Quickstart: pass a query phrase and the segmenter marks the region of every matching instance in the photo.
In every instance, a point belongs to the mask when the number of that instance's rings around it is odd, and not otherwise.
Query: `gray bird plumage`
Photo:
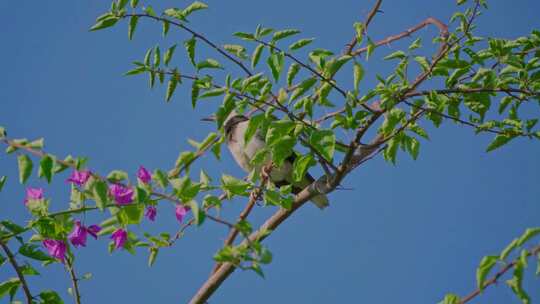
[[[249,173],[254,169],[251,164],[250,161],[258,151],[264,148],[266,144],[262,135],[258,131],[246,145],[244,136],[249,124],[249,120],[246,116],[237,114],[233,112],[229,115],[224,123],[224,127],[227,145],[232,155],[240,167],[245,171]],[[270,174],[270,178],[277,187],[285,185],[292,184],[293,188],[292,190],[295,194],[299,192],[314,181],[313,177],[307,173],[303,180],[297,183],[292,183],[292,177],[293,163],[295,157],[293,153],[280,168],[272,168]],[[311,199],[316,206],[322,209],[328,206],[328,198],[322,194],[316,196]]]

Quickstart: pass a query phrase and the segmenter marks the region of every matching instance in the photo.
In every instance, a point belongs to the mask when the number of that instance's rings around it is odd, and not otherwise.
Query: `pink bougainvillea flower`
[[[113,239],[115,246],[116,249],[123,248],[127,239],[127,232],[121,228],[114,231],[111,236],[111,239]]]
[[[134,191],[130,188],[119,184],[113,184],[109,186],[109,191],[118,205],[123,205],[130,204],[133,200]]]
[[[87,234],[88,234],[87,228],[82,225],[81,225],[80,221],[75,221],[75,225],[73,230],[68,236],[68,238],[72,244],[76,247],[82,246],[85,247],[86,245]]]
[[[155,218],[157,214],[157,210],[156,207],[152,206],[148,206],[146,210],[145,216],[151,221],[155,221]]]
[[[92,225],[87,228],[87,232],[93,237],[96,239],[97,239],[97,234],[102,228],[98,225]]]
[[[175,210],[175,214],[177,219],[180,223],[182,222],[185,216],[188,212],[190,209],[191,208],[181,205],[177,205]]]
[[[50,239],[47,239],[43,241],[44,248],[45,247],[46,248],[49,254],[53,257],[58,259],[63,262],[65,261],[66,244],[63,241]]]
[[[91,172],[89,170],[85,170],[77,171],[79,170],[74,170],[71,175],[66,181],[66,182],[70,182],[75,184],[79,186],[83,186],[88,180],[91,176]]]
[[[26,196],[24,202],[25,206],[27,204],[29,200],[38,200],[43,199],[43,194],[44,192],[42,188],[36,188],[28,187],[26,190]]]
[[[137,176],[142,183],[146,184],[150,183],[151,179],[151,175],[150,173],[145,167],[141,166],[140,166],[137,172]]]

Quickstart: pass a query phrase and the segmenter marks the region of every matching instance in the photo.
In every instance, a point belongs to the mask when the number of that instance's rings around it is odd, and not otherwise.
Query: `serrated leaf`
[[[198,99],[202,99],[212,97],[223,95],[227,90],[227,88],[218,88],[210,90],[209,90],[205,92],[198,97]]]
[[[273,78],[274,78],[275,82],[278,82],[282,68],[283,68],[284,60],[284,55],[280,53],[275,53],[268,57],[267,62],[268,66],[270,67]]]
[[[134,32],[135,32],[138,22],[139,17],[137,16],[131,16],[130,21],[128,27],[128,39],[131,40],[132,40]]]
[[[174,45],[169,48],[164,55],[164,63],[167,67],[174,54],[175,50],[177,46],[175,43]]]
[[[162,33],[163,37],[166,37],[170,29],[170,22],[168,21],[162,21]]]
[[[476,275],[477,287],[481,290],[483,290],[484,286],[485,279],[489,273],[491,269],[495,266],[497,262],[499,257],[497,256],[485,256],[481,261],[479,267],[477,268]]]
[[[19,178],[20,183],[23,184],[27,181],[30,176],[32,172],[33,167],[33,163],[31,159],[26,155],[22,154],[18,156]]]
[[[175,75],[172,75],[169,80],[167,85],[166,96],[166,102],[169,102],[171,99],[177,87],[178,83],[178,77],[175,77]]]
[[[331,161],[333,157],[335,149],[335,144],[336,140],[334,132],[331,130],[314,130],[309,139],[309,143],[328,161]]]
[[[289,48],[291,50],[296,50],[308,45],[314,41],[314,38],[308,38],[306,39],[302,39],[290,45]]]
[[[196,11],[201,10],[208,8],[208,5],[204,3],[199,1],[195,1],[183,10],[182,9],[182,14],[184,17],[188,17],[191,14]]]
[[[197,63],[196,67],[198,71],[206,68],[217,69],[223,69],[223,68],[219,62],[213,59],[207,59],[198,63]]]
[[[255,40],[255,36],[253,34],[242,32],[235,32],[233,35],[240,38],[241,39],[249,41]]]
[[[255,49],[252,55],[251,65],[253,69],[254,68],[255,68],[259,61],[263,50],[264,50],[265,46],[263,44],[259,44]]]
[[[305,80],[301,83],[299,85],[297,89],[295,89],[291,96],[291,101],[293,101],[304,94],[310,89],[317,83],[317,78],[313,77],[312,77]]]
[[[119,19],[118,17],[114,16],[110,16],[107,18],[99,21],[89,29],[91,30],[89,31],[95,31],[103,29],[114,26],[117,22]]]
[[[265,121],[265,114],[263,113],[250,117],[247,129],[246,130],[244,136],[244,141],[245,143],[249,143],[253,137],[260,129],[262,125]]]
[[[53,174],[54,160],[50,155],[45,155],[41,160],[38,172],[38,176],[41,177],[45,177],[48,183],[51,183],[52,178]]]
[[[195,62],[195,54],[196,40],[193,36],[192,38],[185,41],[184,44],[186,50],[190,61],[194,67],[198,65]]]
[[[293,82],[295,77],[298,73],[300,69],[300,65],[296,64],[298,63],[293,63],[289,68],[287,75],[287,85],[290,86],[291,86]]]
[[[94,199],[99,210],[104,211],[105,208],[109,201],[107,185],[104,181],[99,180],[94,183],[92,192],[93,190]]]
[[[153,65],[155,66],[159,66],[161,61],[161,54],[159,46],[156,46],[154,49],[154,54]]]
[[[403,59],[407,56],[404,51],[399,50],[399,51],[394,52],[390,54],[385,57],[384,56],[384,60],[399,59]]]
[[[499,148],[508,143],[513,137],[506,135],[498,134],[495,138],[488,146],[486,150],[486,152],[489,152]]]
[[[293,172],[292,174],[293,182],[300,182],[303,180],[306,173],[309,168],[310,167],[316,164],[316,162],[311,154],[307,154],[295,158],[295,160],[293,164]]]
[[[277,41],[288,37],[296,34],[300,33],[300,31],[295,29],[288,29],[284,30],[275,32],[272,38],[272,41]]]

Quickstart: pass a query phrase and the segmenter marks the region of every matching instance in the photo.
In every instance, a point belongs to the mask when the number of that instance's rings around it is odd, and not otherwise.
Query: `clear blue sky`
[[[330,195],[331,207],[321,212],[309,204],[291,218],[267,241],[276,259],[265,269],[266,279],[261,279],[252,272],[235,272],[209,303],[436,303],[449,291],[464,295],[475,288],[475,270],[482,256],[497,253],[526,228],[540,225],[540,159],[540,146],[537,141],[519,140],[493,153],[484,153],[491,136],[475,136],[472,131],[447,122],[441,129],[431,132],[431,142],[423,142],[419,161],[412,161],[404,155],[395,168],[379,158],[370,162],[351,175],[344,184],[354,191],[341,191]],[[0,125],[5,126],[12,137],[45,138],[47,151],[64,157],[67,153],[90,157],[90,168],[103,174],[113,169],[122,169],[134,173],[141,163],[150,168],[171,168],[180,150],[188,149],[187,138],[202,139],[213,127],[200,122],[199,118],[213,111],[218,101],[211,101],[198,112],[192,112],[188,86],[180,86],[171,104],[164,104],[162,86],[150,91],[145,77],[123,77],[133,60],[141,60],[146,49],[158,43],[165,47],[188,38],[186,34],[172,29],[168,39],[158,37],[160,28],[149,22],[141,22],[133,42],[128,42],[125,23],[110,30],[93,33],[87,32],[95,18],[108,8],[108,1],[1,1],[0,6],[2,72],[0,76]],[[147,252],[141,251],[134,257],[126,252],[107,253],[107,240],[91,241],[86,249],[77,249],[79,274],[93,272],[93,280],[81,282],[84,303],[185,303],[208,276],[212,263],[211,259],[227,233],[211,221],[201,228],[192,230],[172,248],[161,252],[153,268],[146,267]],[[338,51],[351,39],[353,22],[363,19],[373,1],[338,0],[332,3],[305,0],[291,1],[210,1],[210,9],[194,18],[191,25],[218,43],[234,43],[233,31],[253,31],[258,23],[277,28],[295,27],[303,30],[306,37],[317,37],[316,46]],[[447,21],[455,10],[454,1],[415,0],[411,1],[386,1],[369,30],[374,40],[398,32],[430,16]],[[490,9],[480,20],[479,35],[515,38],[540,27],[540,4],[536,0],[513,1],[490,1]],[[0,217],[24,221],[30,218],[23,206],[24,187],[16,183],[17,171],[15,157],[1,153],[0,174],[11,178],[0,196]],[[43,276],[30,278],[32,292],[51,287],[60,292],[69,304],[67,275],[58,263],[41,270]],[[59,176],[53,185],[47,186],[43,181],[31,180],[30,185],[44,186],[55,210],[67,207],[69,188],[64,183],[65,176]],[[206,156],[195,168],[207,167],[215,178],[223,171],[240,177],[244,174],[233,162],[228,152],[224,150],[222,162]],[[172,208],[159,209],[157,224],[143,225],[136,231],[175,231],[177,226]],[[519,303],[502,283],[490,289],[475,303]],[[529,271],[527,289],[532,297],[540,298],[540,282]],[[225,207],[223,215],[232,218],[242,207],[243,201],[234,201]],[[374,60],[368,66],[368,73],[384,73],[386,65]],[[261,210],[251,219],[258,224],[273,210]],[[159,1],[160,8],[170,5],[185,6],[188,1]],[[0,281],[14,274],[4,265],[0,270]],[[177,63],[186,68],[183,49],[179,47]],[[426,43],[437,31],[430,29],[421,33]],[[380,55],[391,53],[399,44],[381,48]],[[222,59],[205,49],[201,55]],[[86,221],[101,219],[89,214]]]

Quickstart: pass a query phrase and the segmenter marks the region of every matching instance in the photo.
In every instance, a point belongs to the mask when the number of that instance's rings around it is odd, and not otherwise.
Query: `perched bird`
[[[251,164],[251,160],[259,150],[263,149],[266,145],[264,135],[258,131],[246,145],[244,136],[249,124],[249,120],[246,116],[238,114],[233,111],[226,119],[224,123],[224,128],[226,141],[228,148],[235,160],[242,169],[249,173],[254,169]],[[294,153],[284,161],[283,165],[277,168],[273,166],[269,175],[270,179],[276,186],[280,187],[286,185],[292,184],[292,192],[297,194],[315,180],[308,172],[302,181],[298,182],[293,182],[292,176],[293,164],[295,157]],[[314,196],[311,200],[316,206],[322,209],[328,206],[328,199],[325,194]],[[215,120],[215,117],[210,117],[202,120],[210,121]]]

